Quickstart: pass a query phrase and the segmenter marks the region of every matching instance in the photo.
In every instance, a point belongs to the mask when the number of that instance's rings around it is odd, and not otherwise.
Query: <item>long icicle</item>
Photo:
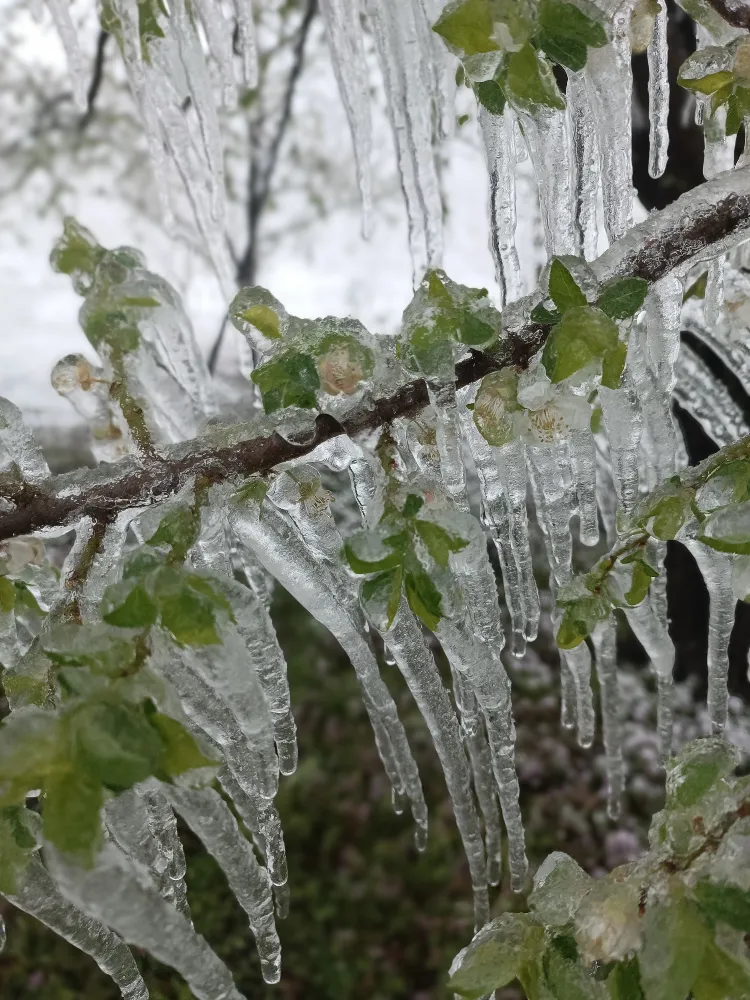
[[[596,256],[598,248],[597,205],[599,186],[599,153],[595,126],[584,75],[580,72],[568,74],[568,84],[566,96],[570,118],[575,172],[574,203],[574,215],[577,252],[590,261]]]
[[[479,122],[483,139],[490,184],[489,210],[490,218],[490,247],[495,265],[496,278],[500,293],[500,306],[518,298],[521,293],[520,265],[515,243],[516,227],[516,193],[515,174],[516,162],[512,134],[512,113],[507,106],[503,114],[494,114],[479,104]]]
[[[649,70],[649,116],[650,126],[649,149],[649,173],[652,178],[657,178],[663,175],[667,165],[669,140],[668,122],[670,91],[668,76],[668,54],[667,33],[668,19],[666,0],[657,0],[658,6],[653,37],[648,47],[647,53]]]
[[[599,687],[606,772],[608,781],[607,811],[610,818],[614,820],[619,819],[625,782],[625,770],[622,747],[622,730],[620,716],[620,696],[617,671],[616,628],[615,616],[610,616],[606,621],[598,624],[592,635],[595,654],[595,664]]]

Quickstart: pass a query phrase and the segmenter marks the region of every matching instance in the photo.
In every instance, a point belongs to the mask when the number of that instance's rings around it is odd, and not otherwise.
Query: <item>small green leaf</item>
[[[172,778],[190,770],[217,766],[217,761],[205,756],[196,741],[180,722],[157,711],[152,711],[148,713],[148,721],[161,737],[163,744],[163,756],[161,765],[165,773]]]
[[[750,892],[730,884],[718,884],[707,881],[700,881],[695,888],[695,895],[703,913],[707,915],[713,921],[720,921],[746,934],[750,934]]]
[[[627,359],[628,347],[626,343],[619,341],[613,349],[606,352],[602,358],[602,374],[601,383],[605,388],[616,389],[620,387]]]
[[[140,628],[149,627],[155,623],[158,613],[156,605],[140,582],[133,585],[128,581],[108,587],[105,593],[102,605],[102,617],[105,622],[111,625],[123,628]]]
[[[566,945],[571,940],[575,948],[575,940],[567,937],[554,939],[543,958],[543,967],[546,984],[555,1000],[609,1000],[608,992],[604,984],[597,981],[590,972],[575,960],[571,960],[570,953],[566,953]]]
[[[415,494],[409,494],[406,499],[403,509],[403,513],[404,517],[411,518],[415,516],[420,511],[424,504],[424,498]]]
[[[699,276],[687,290],[683,297],[683,303],[694,297],[701,299],[705,298],[707,284],[708,272],[706,271]]]
[[[405,591],[408,602],[413,612],[425,625],[428,629],[433,630],[437,627],[442,616],[442,601],[440,593],[427,573],[415,565],[407,568],[405,575]]]
[[[43,824],[45,837],[61,851],[74,857],[84,865],[91,866],[102,839],[102,832],[100,814],[104,799],[102,784],[77,768],[56,772],[46,786],[43,804]]]
[[[614,320],[622,320],[630,317],[640,310],[645,300],[648,290],[648,282],[643,279],[635,277],[614,279],[603,286],[597,301],[597,307]]]
[[[701,542],[718,551],[743,555],[750,555],[750,500],[720,508],[709,515],[702,527],[702,532],[698,537]]]
[[[562,852],[553,852],[543,862],[534,877],[534,887],[529,899],[530,906],[537,919],[547,927],[561,927],[569,923],[575,914],[582,899],[592,886],[592,879],[578,864],[574,859]]]
[[[694,1000],[744,1000],[750,996],[750,968],[747,963],[727,953],[714,941],[709,941],[704,953],[699,973],[691,988],[691,992]]]
[[[442,568],[448,568],[450,554],[460,552],[469,544],[467,540],[450,533],[439,525],[429,521],[417,520],[414,525],[417,533],[424,543],[432,559]]]
[[[478,82],[474,84],[473,88],[477,101],[484,107],[493,114],[499,116],[503,114],[507,101],[503,90],[497,81],[492,80]]]
[[[637,956],[628,961],[617,963],[606,981],[612,1000],[644,1000],[643,992],[640,979],[640,971]]]
[[[592,362],[603,358],[608,352],[617,350],[619,335],[617,325],[603,311],[591,306],[582,306],[569,309],[558,324],[552,329],[544,347],[542,358],[544,366],[551,381],[557,383],[571,376]]]
[[[242,311],[239,315],[241,319],[257,328],[261,334],[270,340],[281,339],[279,316],[271,307],[263,304],[255,304]]]
[[[714,737],[695,740],[685,746],[676,759],[668,764],[666,780],[667,809],[694,807],[714,786],[720,779],[729,775],[736,767],[738,756],[736,749],[720,739]]]
[[[6,577],[0,575],[0,611],[7,613],[13,610],[16,600],[16,590],[12,582]]]
[[[344,548],[344,553],[350,568],[355,574],[364,575],[392,569],[401,564],[403,559],[402,553],[398,550],[382,555],[377,558],[365,558],[363,554],[369,554],[362,543],[367,541],[365,533],[359,533],[346,542]],[[382,552],[382,545],[378,551]]]
[[[684,88],[689,90],[707,95],[711,95],[725,87],[733,82],[733,74],[728,71],[719,71],[700,78],[692,79],[681,75],[678,78],[678,84]]]
[[[586,44],[577,37],[557,32],[553,30],[542,28],[537,36],[536,41],[549,59],[574,71],[581,71],[586,65],[588,50]]]
[[[497,918],[480,931],[463,956],[459,967],[453,974],[448,984],[450,990],[469,1000],[476,1000],[508,984],[518,975],[522,961],[524,945],[531,928],[536,929],[530,916],[522,913],[517,914],[507,913]]]
[[[314,358],[302,352],[288,350],[262,364],[251,373],[252,381],[260,388],[265,412],[272,413],[280,409],[295,405],[304,408],[315,408],[317,404],[317,393],[321,386],[317,364]]]
[[[700,971],[704,953],[711,940],[711,933],[701,919],[696,904],[685,898],[651,906],[647,908],[639,961],[643,991],[646,1000],[685,1000]]]
[[[148,545],[154,547],[164,545],[169,546],[176,561],[182,562],[186,559],[189,549],[195,544],[200,528],[200,514],[192,506],[184,506],[171,511],[165,515],[154,534],[147,541]]]
[[[385,608],[384,629],[390,629],[400,606],[402,587],[403,569],[400,565],[363,582],[360,592],[363,605],[370,616],[377,621],[381,618],[382,610]]]
[[[498,46],[493,37],[494,27],[490,0],[456,0],[448,3],[433,28],[453,50],[465,56],[497,51]]]
[[[661,540],[673,540],[685,522],[691,511],[693,493],[677,483],[669,487],[665,487],[664,494],[656,498],[639,518],[639,524],[645,528],[655,537]]]
[[[592,633],[597,624],[607,618],[612,610],[608,601],[601,595],[593,595],[581,597],[566,604],[563,616],[557,633],[556,640],[558,647],[562,649],[573,649]]]
[[[625,595],[626,600],[630,606],[637,606],[644,600],[650,588],[652,580],[658,577],[658,571],[647,562],[642,556],[633,561],[633,571],[631,587]]]
[[[587,306],[586,297],[575,281],[571,273],[559,258],[555,258],[552,262],[549,275],[549,295],[559,311],[563,315],[570,309],[580,306]]]
[[[530,321],[544,325],[553,325],[559,322],[562,317],[560,312],[547,309],[541,302],[532,311],[530,315]]]
[[[549,63],[527,42],[520,50],[511,54],[507,63],[504,82],[506,93],[513,106],[522,111],[532,111],[540,105],[559,110],[565,110],[565,99],[559,90]]]

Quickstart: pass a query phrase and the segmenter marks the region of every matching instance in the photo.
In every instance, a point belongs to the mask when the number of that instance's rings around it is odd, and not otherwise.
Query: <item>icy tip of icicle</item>
[[[286,309],[270,292],[259,286],[242,288],[236,295],[229,308],[229,317],[233,325],[247,340],[251,347],[263,353],[267,352],[275,345],[288,336],[290,319]]]

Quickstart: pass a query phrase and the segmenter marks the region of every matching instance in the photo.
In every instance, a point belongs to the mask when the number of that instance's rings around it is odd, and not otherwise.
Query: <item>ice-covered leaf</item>
[[[317,393],[321,386],[320,378],[315,358],[302,351],[288,349],[256,368],[251,375],[252,380],[261,390],[265,413],[273,413],[280,409],[295,406],[311,409],[317,406]]]
[[[545,983],[555,1000],[609,1000],[607,988],[603,983],[596,980],[591,971],[583,967],[578,961],[575,952],[575,940],[567,936],[553,938],[544,955],[543,964]]]
[[[637,956],[628,961],[624,961],[616,964],[606,981],[612,1000],[644,1000],[643,992],[640,979],[640,971]]]
[[[638,523],[647,530],[655,537],[665,541],[674,539],[690,514],[693,495],[690,490],[682,486],[678,481],[664,485],[656,497],[647,502],[644,509],[639,511]]]
[[[140,582],[125,580],[106,589],[102,605],[102,618],[108,624],[122,628],[140,628],[149,627],[156,622],[158,615],[157,605]]]
[[[402,593],[403,567],[399,565],[363,582],[360,589],[360,597],[364,608],[370,618],[378,624],[382,623],[384,631],[390,628],[398,611]]]
[[[403,509],[403,513],[404,517],[409,518],[415,517],[417,513],[421,510],[424,505],[424,498],[416,494],[409,494],[406,499]]]
[[[440,592],[435,585],[427,572],[414,560],[405,566],[404,577],[405,592],[410,608],[429,630],[434,630],[438,625],[442,616],[442,600]]]
[[[498,116],[503,114],[507,101],[504,91],[498,82],[495,79],[491,80],[478,82],[473,85],[473,89],[478,102],[489,111],[493,114]]]
[[[605,353],[602,358],[602,372],[601,385],[610,389],[616,389],[620,387],[627,358],[627,344],[619,340],[615,347]]]
[[[483,928],[464,952],[457,968],[453,973],[448,984],[449,989],[468,1000],[475,1000],[508,984],[518,975],[530,937],[542,934],[540,929],[528,914],[509,914],[496,918],[487,927]]]
[[[86,667],[94,673],[112,677],[120,676],[131,672],[142,655],[141,649],[131,638],[105,625],[82,626],[70,624],[60,624],[54,626],[41,637],[42,646],[49,659],[60,667]]]
[[[154,774],[162,775],[164,746],[157,730],[150,724],[144,703],[133,705],[105,697],[88,700],[66,718],[67,732],[71,747],[71,756],[77,773],[85,774],[87,778],[114,791],[124,790]]]
[[[153,547],[168,546],[172,551],[172,556],[175,561],[181,563],[186,559],[188,551],[196,542],[200,529],[200,513],[192,506],[185,505],[172,510],[164,516],[154,534],[147,540],[147,544]]]
[[[5,612],[9,612],[13,610],[16,600],[16,589],[12,581],[3,576],[0,576],[0,611]]]
[[[707,95],[711,95],[722,89],[733,82],[733,74],[728,71],[719,71],[699,78],[692,78],[681,75],[678,80],[679,84],[685,88],[700,93]]]
[[[542,358],[547,374],[553,383],[557,383],[569,377],[593,362],[601,359],[609,352],[617,349],[619,334],[616,323],[598,308],[590,306],[579,306],[568,309],[562,319],[551,331],[544,347]]]
[[[104,800],[104,792],[101,783],[91,777],[84,771],[72,765],[56,770],[46,785],[43,809],[44,836],[61,851],[74,857],[82,864],[89,866],[93,863],[95,854],[102,840],[101,811]]]
[[[750,555],[750,500],[740,503],[732,504],[714,511],[702,524],[698,540],[718,551],[743,555]]]
[[[720,884],[705,880],[697,884],[694,891],[702,912],[713,921],[722,922],[746,934],[750,934],[750,892],[731,884]]]
[[[157,732],[161,738],[163,746],[163,755],[161,761],[161,769],[172,778],[191,770],[217,766],[217,761],[206,756],[194,738],[181,723],[169,716],[147,707],[147,711],[149,723]]]
[[[361,531],[356,533],[347,540],[344,547],[344,554],[351,570],[355,573],[362,575],[384,571],[392,569],[401,564],[403,560],[403,554],[391,545],[387,545],[383,537],[372,532]]]
[[[454,0],[446,5],[433,30],[439,34],[454,52],[464,56],[496,51],[499,47],[493,36],[494,31],[492,5],[491,0]]]
[[[557,311],[546,308],[541,302],[532,311],[530,315],[530,321],[544,325],[553,325],[559,322],[561,318],[561,314]]]
[[[438,565],[444,568],[448,567],[450,554],[460,552],[469,544],[467,540],[453,534],[434,522],[422,520],[417,520],[414,525],[416,532],[424,543],[430,555]]]
[[[633,316],[643,306],[648,290],[648,283],[643,279],[635,277],[616,278],[603,285],[596,303],[597,307],[614,320],[621,320]]]
[[[750,965],[736,956],[732,956],[725,951],[714,941],[709,941],[704,950],[700,970],[690,990],[694,1000],[725,1000],[750,996]]]
[[[555,927],[567,924],[573,917],[583,897],[592,885],[592,879],[570,856],[561,852],[554,852],[547,857],[534,876],[534,887],[529,899],[530,908],[542,925]]]
[[[248,340],[251,345],[265,351],[275,342],[283,338],[288,332],[289,317],[283,306],[266,289],[259,287],[241,288],[229,308],[229,316],[233,324]]]
[[[639,956],[641,979],[645,1000],[685,1000],[701,969],[704,954],[711,941],[711,931],[701,919],[697,905],[687,899],[669,900],[665,906],[657,904],[647,907],[643,935],[643,943]]]
[[[575,307],[587,305],[586,296],[579,286],[566,266],[558,257],[552,261],[550,268],[548,289],[549,295],[560,313],[564,315],[567,311]]]
[[[512,53],[508,59],[504,79],[504,84],[509,101],[519,110],[529,112],[540,106],[561,110],[565,109],[565,100],[558,87],[550,65],[547,61],[528,41],[519,51]]]
[[[590,594],[586,596],[582,596],[563,604],[564,612],[556,637],[557,645],[562,649],[572,649],[579,645],[591,634],[598,623],[605,620],[611,612],[611,604],[601,595]]]
[[[574,71],[582,70],[586,64],[588,47],[601,47],[607,43],[607,35],[601,23],[578,7],[563,0],[541,0],[539,18],[540,30],[536,40],[550,59]],[[592,4],[591,10],[594,15],[596,11]]]
[[[50,259],[53,268],[56,272],[68,275],[72,278],[75,290],[80,294],[85,294],[93,283],[94,272],[105,252],[91,233],[71,217],[65,217],[63,224],[63,235],[56,243],[52,251]]]
[[[622,559],[623,563],[632,562],[632,581],[629,589],[624,595],[628,605],[637,606],[644,600],[650,588],[651,582],[659,575],[658,570],[653,567],[641,553],[637,553],[632,560]]]
[[[703,796],[709,792],[718,780],[730,774],[737,765],[739,757],[736,749],[721,739],[711,737],[693,741],[685,746],[676,759],[668,764],[666,780],[667,808],[688,808],[697,804]]]

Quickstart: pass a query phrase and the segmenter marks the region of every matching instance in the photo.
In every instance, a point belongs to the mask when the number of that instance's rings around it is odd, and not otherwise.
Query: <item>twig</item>
[[[110,36],[109,32],[100,29],[98,37],[91,82],[87,94],[87,109],[79,121],[78,130],[81,132],[85,130],[95,114],[96,101],[103,81],[106,49]]]
[[[746,0],[708,0],[709,4],[715,11],[721,15],[723,19],[733,26],[750,30],[750,6]]]
[[[324,413],[317,417],[314,437],[303,444],[293,444],[275,433],[243,439],[240,428],[223,430],[224,439],[207,437],[173,446],[165,457],[142,465],[132,458],[115,465],[50,478],[41,485],[24,484],[5,493],[13,508],[0,514],[0,540],[45,528],[70,524],[87,515],[97,520],[109,521],[121,510],[166,499],[193,477],[203,477],[209,485],[267,472],[279,464],[309,453],[321,444],[345,433],[352,438],[417,412],[428,404],[426,383],[419,378],[399,388],[394,394],[364,403],[341,423]],[[699,187],[637,226],[592,264],[600,281],[620,276],[636,275],[653,282],[698,257],[724,250],[743,233],[750,237],[750,166],[723,174]],[[525,368],[545,340],[548,328],[526,321],[526,312],[516,306],[505,309],[506,331],[494,354],[472,353],[456,367],[457,386],[473,383],[489,372],[506,367]],[[515,324],[511,318],[515,311],[520,317]],[[225,443],[233,433],[236,443]]]

